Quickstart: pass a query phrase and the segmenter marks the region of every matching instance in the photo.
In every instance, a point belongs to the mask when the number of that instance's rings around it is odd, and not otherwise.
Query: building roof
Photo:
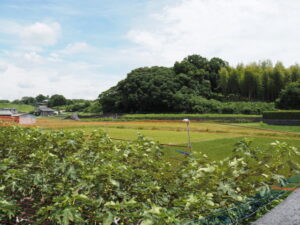
[[[18,117],[25,116],[28,117],[26,116],[35,117],[34,115],[27,113],[19,113],[17,114],[12,114],[13,117]]]
[[[0,116],[10,116],[14,114],[10,111],[8,110],[7,110],[0,110]]]
[[[16,108],[1,108],[0,110],[5,110],[12,111],[16,111]]]
[[[46,112],[54,112],[56,111],[52,109],[47,107],[48,106],[39,106],[38,109],[39,111]]]

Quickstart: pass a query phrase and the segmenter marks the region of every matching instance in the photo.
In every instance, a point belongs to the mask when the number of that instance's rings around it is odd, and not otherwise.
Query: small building
[[[12,111],[6,110],[1,109],[0,112],[0,121],[5,122],[15,122],[14,119],[13,117],[12,119],[12,114],[14,113],[10,112]]]
[[[17,112],[19,111],[15,108],[3,108],[1,109],[0,110],[1,111],[9,111],[13,114],[19,113]]]
[[[27,125],[35,124],[36,122],[36,117],[34,115],[30,114],[14,114],[13,113],[12,118],[14,118],[14,122],[15,120],[18,124]]]
[[[11,111],[7,110],[1,110],[0,113],[0,121],[9,122],[17,123],[19,124],[28,125],[35,124],[36,122],[36,117],[34,115],[23,113],[25,114],[13,114]]]
[[[38,115],[43,116],[52,116],[57,114],[55,110],[52,109],[47,107],[48,106],[38,106],[37,110],[36,111]]]
[[[3,109],[0,109],[0,116],[11,116],[13,113],[11,111]]]

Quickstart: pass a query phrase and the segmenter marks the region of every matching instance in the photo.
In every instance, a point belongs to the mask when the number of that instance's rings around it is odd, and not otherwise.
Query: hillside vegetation
[[[21,104],[5,103],[0,103],[0,109],[3,108],[15,108],[20,112],[29,112],[34,111],[35,107],[30,105]]]
[[[172,68],[154,66],[135,69],[128,74],[126,78],[113,87],[99,95],[99,100],[102,106],[104,112],[143,113],[181,112],[196,113],[236,113],[255,114],[267,110],[274,110],[274,104],[265,102],[273,102],[279,97],[280,93],[287,85],[300,79],[300,68],[297,64],[286,68],[279,62],[274,66],[268,61],[246,65],[241,64],[235,67],[231,67],[227,62],[219,58],[213,58],[209,60],[199,55],[190,55],[180,62],[176,62]]]

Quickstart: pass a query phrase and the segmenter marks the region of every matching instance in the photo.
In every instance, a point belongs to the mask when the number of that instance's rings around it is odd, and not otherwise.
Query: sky
[[[68,98],[75,98],[96,99],[100,93],[115,85],[132,70],[139,67],[152,66],[171,66],[176,62],[191,54],[199,54],[208,58],[219,57],[227,61],[232,65],[269,59],[274,62],[281,61],[287,66],[300,62],[300,0],[294,0],[113,0],[0,0],[0,99],[7,99],[12,100],[27,96],[62,94]]]

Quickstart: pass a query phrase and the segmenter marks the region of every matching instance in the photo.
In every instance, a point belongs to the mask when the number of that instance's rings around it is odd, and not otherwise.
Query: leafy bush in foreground
[[[163,158],[163,153],[158,144],[141,136],[135,142],[112,142],[108,136],[101,131],[96,131],[89,136],[85,136],[83,132],[55,131],[46,132],[36,129],[27,129],[15,127],[0,127],[0,223],[9,224],[19,223],[24,224],[137,224],[145,225],[154,224],[172,224],[196,220],[221,208],[229,207],[233,204],[245,201],[258,190],[263,194],[269,190],[269,185],[285,181],[283,175],[287,176],[299,172],[300,152],[295,148],[284,143],[274,142],[268,151],[250,148],[250,141],[245,140],[236,145],[232,157],[219,161],[211,161],[204,154],[196,153],[189,157],[183,157],[182,161],[179,166],[175,168]]]

